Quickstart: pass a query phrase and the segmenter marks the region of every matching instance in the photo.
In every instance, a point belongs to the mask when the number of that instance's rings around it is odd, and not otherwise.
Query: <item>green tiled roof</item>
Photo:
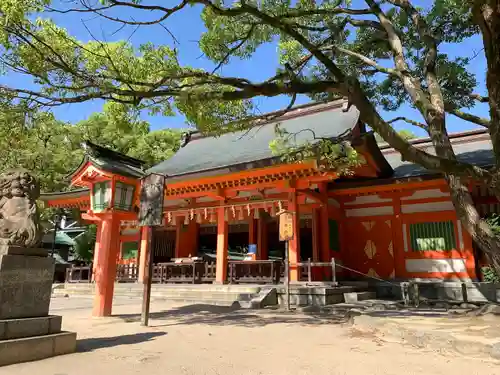
[[[464,133],[451,134],[450,136],[453,148],[459,161],[483,167],[494,166],[494,157],[491,140],[486,131],[481,130]],[[406,161],[402,161],[401,156],[398,152],[386,146],[380,146],[386,149],[381,152],[394,170],[393,178],[405,178],[426,175],[430,175],[437,172],[428,170],[418,164]],[[435,154],[434,147],[428,138],[413,140],[412,142],[417,147],[431,154]]]
[[[88,141],[85,141],[82,146],[85,150],[85,158],[75,172],[72,173],[71,176],[75,175],[89,160],[98,167],[106,171],[128,177],[137,178],[142,178],[145,174],[143,167],[145,163],[142,161],[128,156],[94,144]]]
[[[292,110],[280,119],[267,123],[255,126],[249,130],[227,133],[217,137],[213,136],[203,136],[197,133],[192,135],[190,141],[169,159],[151,168],[148,172],[163,174],[169,177],[185,175],[223,169],[248,164],[255,167],[260,162],[275,158],[269,147],[269,143],[276,138],[275,127],[278,124],[290,133],[297,133],[295,141],[299,145],[317,138],[332,138],[349,134],[358,123],[359,113],[355,107],[351,107],[348,112],[344,112],[342,106],[344,102],[338,100],[337,102],[325,103],[300,107]]]

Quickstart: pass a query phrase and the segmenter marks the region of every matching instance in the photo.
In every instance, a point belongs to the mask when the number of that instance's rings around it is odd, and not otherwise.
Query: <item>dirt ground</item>
[[[114,318],[94,319],[90,317],[90,299],[54,299],[52,303],[52,313],[63,315],[64,329],[78,332],[78,353],[45,360],[0,368],[0,375],[84,375],[95,374],[200,375],[204,374],[217,375],[269,374],[278,375],[306,374],[351,375],[400,375],[404,374],[433,375],[479,375],[500,374],[500,365],[487,361],[443,353],[438,353],[392,343],[386,343],[373,336],[360,334],[352,330],[342,321],[331,317],[231,309],[204,305],[184,305],[153,302],[151,327],[142,327],[138,324],[140,305],[137,300],[122,300],[115,303]]]

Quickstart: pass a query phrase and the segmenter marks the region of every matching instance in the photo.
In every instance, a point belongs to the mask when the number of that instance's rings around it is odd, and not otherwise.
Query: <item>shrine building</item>
[[[85,221],[98,227],[91,277],[97,286],[93,314],[97,316],[111,315],[114,281],[143,281],[150,253],[156,268],[152,280],[159,282],[239,283],[250,282],[282,283],[285,245],[279,240],[277,212],[285,209],[293,213],[294,237],[289,243],[290,278],[295,284],[303,281],[330,282],[334,276],[338,281],[365,278],[388,280],[426,279],[473,280],[478,279],[480,262],[471,238],[458,219],[443,176],[401,159],[401,155],[387,145],[377,143],[374,136],[359,119],[359,111],[354,107],[346,108],[344,100],[299,106],[271,121],[256,120],[250,129],[214,136],[194,132],[183,137],[181,147],[172,157],[146,171],[143,162],[87,142],[85,158],[69,178],[76,190],[41,194],[46,206],[60,208],[79,208]],[[275,128],[277,124],[291,134],[298,145],[324,138],[348,142],[360,154],[360,164],[347,175],[340,175],[314,160],[287,163],[271,152],[269,144],[276,137]],[[151,228],[138,226],[139,198],[141,179],[152,173],[165,176],[163,225]],[[493,156],[489,134],[484,129],[449,135],[458,159],[482,166],[493,165]],[[471,183],[470,188],[481,215],[498,212],[498,201],[488,189]],[[433,147],[429,139],[416,139],[411,141],[415,146],[432,152]]]

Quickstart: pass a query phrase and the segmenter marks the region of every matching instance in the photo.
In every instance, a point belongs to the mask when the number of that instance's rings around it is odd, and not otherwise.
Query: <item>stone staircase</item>
[[[273,287],[246,285],[215,285],[209,284],[191,285],[152,284],[151,298],[157,300],[164,300],[191,303],[201,303],[222,306],[231,306],[238,305],[244,308],[260,308],[270,305],[277,305],[276,291]],[[95,284],[78,284],[59,284],[54,286],[53,291],[53,297],[89,296],[93,296],[95,292]],[[142,298],[143,294],[143,285],[136,283],[116,283],[114,292],[115,296],[135,298]]]
[[[187,303],[208,304],[222,306],[238,306],[242,308],[263,308],[267,306],[286,305],[285,289],[284,285],[224,285],[202,284],[184,284],[180,285],[170,284],[152,284],[151,298],[155,300],[164,300]],[[376,298],[375,292],[367,292],[367,286],[363,285],[334,287],[322,285],[299,285],[291,285],[290,292],[290,299],[291,305],[300,306],[324,306],[342,303],[351,303],[366,300],[371,300]],[[67,284],[55,284],[53,288],[53,297],[70,297],[74,296],[87,297],[93,296],[95,292],[95,284],[86,284],[69,283]],[[143,292],[143,285],[138,283],[116,283],[114,292],[116,297],[142,298]]]

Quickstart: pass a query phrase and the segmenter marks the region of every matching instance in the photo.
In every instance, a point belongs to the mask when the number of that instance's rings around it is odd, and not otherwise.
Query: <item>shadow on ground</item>
[[[107,348],[125,345],[131,345],[148,341],[160,336],[166,335],[166,332],[147,332],[145,333],[141,333],[118,336],[110,337],[96,338],[92,338],[82,339],[77,341],[77,352],[90,352],[99,349]]]
[[[273,324],[291,324],[308,325],[339,324],[346,323],[349,319],[345,316],[336,316],[332,314],[300,314],[278,310],[263,310],[252,312],[234,307],[227,307],[203,304],[191,304],[170,309],[158,312],[151,313],[149,317],[153,320],[164,321],[169,320],[172,322],[157,324],[153,322],[153,326],[166,326],[198,324],[215,325],[230,325],[248,327],[261,327]],[[140,314],[123,314],[113,316],[128,322],[136,322],[140,321]]]

